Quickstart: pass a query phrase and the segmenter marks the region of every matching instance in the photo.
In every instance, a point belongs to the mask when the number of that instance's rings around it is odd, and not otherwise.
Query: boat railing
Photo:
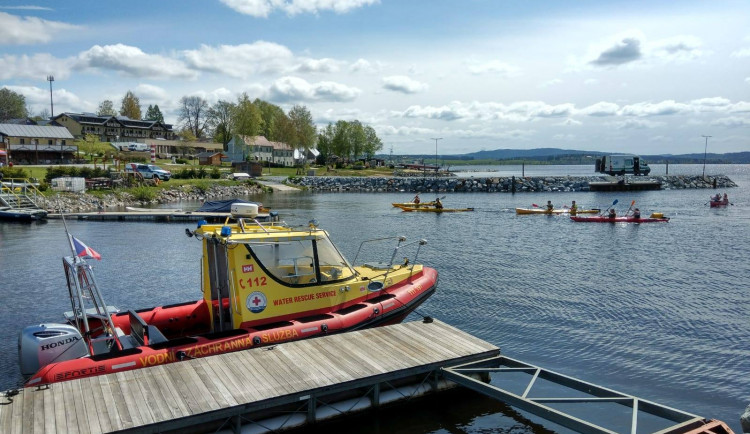
[[[371,278],[371,281],[367,288],[372,291],[376,291],[382,289],[387,279],[388,274],[392,271],[395,260],[398,254],[401,249],[415,245],[417,245],[417,250],[413,261],[410,262],[408,258],[404,259],[403,266],[409,266],[412,271],[415,265],[422,246],[427,244],[427,241],[423,239],[416,240],[408,243],[402,244],[407,238],[403,236],[395,237],[398,241],[397,245],[394,249],[389,262],[380,267],[381,268],[387,270],[381,275],[383,276],[382,281],[376,281]],[[354,264],[356,264],[356,260],[362,248],[365,243],[395,239],[392,237],[386,237],[388,238],[383,238],[368,240],[362,242],[356,256]]]
[[[14,208],[37,208],[36,203],[38,199],[42,195],[41,191],[37,188],[36,184],[29,179],[23,178],[8,178],[0,181],[0,201],[4,206],[8,206]]]
[[[361,252],[364,245],[368,243],[383,241],[388,240],[394,240],[394,239],[398,240],[397,248],[402,242],[406,241],[406,237],[402,236],[396,237],[389,237],[379,238],[368,240],[362,241],[352,263],[356,266],[358,257]]]

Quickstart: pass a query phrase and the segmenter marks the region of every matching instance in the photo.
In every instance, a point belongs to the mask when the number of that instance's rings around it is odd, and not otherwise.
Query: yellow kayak
[[[530,209],[526,208],[516,208],[515,210],[517,215],[542,214],[550,215],[557,214],[561,214],[570,213],[571,215],[582,214],[596,214],[600,213],[601,209],[588,209],[590,210],[580,209],[573,213],[572,214],[570,209],[557,209],[549,210],[542,208],[534,208]]]
[[[449,208],[422,207],[415,207],[411,208],[407,207],[403,207],[402,210],[406,212],[432,212],[436,213],[449,212],[459,212],[474,211],[474,208],[453,209]]]
[[[392,203],[393,207],[404,208],[412,208],[431,207],[435,205],[434,201],[430,202],[424,202],[416,203],[412,202],[400,203]]]

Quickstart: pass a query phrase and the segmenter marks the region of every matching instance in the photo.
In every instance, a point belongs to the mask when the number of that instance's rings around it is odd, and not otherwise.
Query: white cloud
[[[72,59],[62,59],[56,58],[49,54],[41,53],[41,54],[14,56],[16,55],[7,55],[0,57],[0,79],[7,80],[15,78],[19,78],[42,79],[48,75],[52,74],[57,79],[66,79],[70,76],[70,72],[74,62]]]
[[[657,58],[664,61],[687,61],[699,58],[705,54],[700,48],[702,44],[700,40],[696,37],[687,35],[680,35],[652,42],[647,44],[647,56],[650,58]]]
[[[260,18],[267,18],[273,11],[278,10],[285,13],[290,16],[304,13],[315,14],[325,11],[332,11],[339,14],[343,14],[355,9],[378,3],[378,0],[219,0],[232,9],[242,14],[248,15]]]
[[[623,106],[620,113],[627,116],[656,116],[682,114],[692,112],[691,106],[682,103],[678,103],[672,100],[666,100],[658,103],[644,102]]]
[[[145,53],[139,48],[122,44],[101,46],[96,45],[78,55],[77,69],[86,69],[90,68],[117,71],[130,76],[141,78],[167,79],[172,78],[193,79],[197,77],[197,73],[189,69],[180,61],[167,57]]]
[[[656,128],[666,125],[662,122],[656,122],[644,119],[626,119],[622,121],[616,122],[612,124],[615,128],[619,130],[628,129],[649,129]]]
[[[290,69],[292,72],[311,73],[331,73],[339,71],[340,66],[343,62],[328,58],[323,58],[321,59],[302,59],[299,64]]]
[[[146,84],[140,84],[136,86],[134,93],[138,96],[140,100],[145,101],[163,101],[169,99],[169,94],[162,88],[157,86]]]
[[[619,108],[618,104],[607,102],[599,102],[597,103],[579,110],[579,113],[583,115],[599,117],[606,116],[613,116],[617,115]]]
[[[537,86],[540,88],[545,88],[556,85],[564,82],[563,81],[563,80],[555,78],[541,83]]]
[[[57,34],[64,32],[68,32],[80,29],[82,27],[66,23],[46,20],[35,17],[21,17],[2,12],[0,12],[0,45],[22,45],[46,43],[50,42]]]
[[[33,114],[45,109],[50,111],[50,96],[49,89],[32,86],[4,86],[17,93],[24,95],[27,104]],[[91,110],[93,106],[80,99],[77,95],[65,89],[64,88],[53,90],[52,95],[55,108],[55,113],[60,113],[64,111],[73,111],[78,112]]]
[[[338,83],[327,81],[316,83],[310,83],[301,78],[287,76],[277,80],[270,86],[269,95],[272,101],[285,102],[301,102],[324,101],[340,102],[341,101],[353,101],[361,92],[361,90]]]
[[[519,76],[521,72],[521,68],[497,60],[481,63],[474,60],[470,60],[465,63],[467,63],[469,72],[476,75],[487,74],[497,75],[506,78]]]
[[[414,105],[407,108],[404,112],[400,113],[400,116],[407,118],[418,118],[435,119],[451,121],[461,119],[470,115],[466,110],[459,107],[453,107],[443,106],[439,107],[427,106],[423,107],[418,105]]]
[[[378,133],[378,134],[394,136],[424,136],[432,134],[436,132],[432,129],[426,128],[405,126],[401,126],[397,127],[392,125],[379,125],[374,127]]]
[[[731,53],[731,57],[742,58],[746,57],[750,57],[750,48],[742,48]]]
[[[563,121],[559,123],[555,124],[555,125],[562,126],[579,126],[583,124],[582,122],[571,118],[568,118]]]
[[[405,76],[389,76],[382,79],[384,89],[408,94],[412,94],[426,91],[429,87],[426,83],[422,83]]]
[[[733,116],[731,117],[720,118],[711,122],[711,126],[722,126],[731,128],[742,127],[746,127],[750,126],[750,119],[739,117]]]
[[[229,45],[221,45],[217,47],[202,45],[198,50],[187,50],[182,53],[186,60],[187,64],[196,69],[224,74],[232,77],[243,78],[257,72],[263,73],[278,72],[290,67],[294,57],[290,49],[282,45],[264,41],[257,41],[251,44]]]
[[[349,66],[349,71],[354,72],[375,73],[381,71],[385,65],[378,61],[373,63],[365,59],[360,58]]]

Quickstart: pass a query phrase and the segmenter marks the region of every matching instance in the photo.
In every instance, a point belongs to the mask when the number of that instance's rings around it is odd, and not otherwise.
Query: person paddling
[[[633,218],[635,219],[639,219],[641,218],[641,214],[639,208],[635,208],[633,212]]]
[[[419,194],[418,194],[413,198],[412,202],[416,204],[419,204],[420,202]]]
[[[554,209],[554,207],[551,201],[549,199],[546,206],[547,210],[547,211],[552,212]]]
[[[577,211],[577,207],[576,202],[577,201],[573,200],[570,209],[570,214],[572,215],[576,215]]]
[[[616,212],[614,208],[610,208],[609,211],[608,217],[611,219],[615,219],[616,217]]]
[[[436,209],[443,209],[443,205],[440,200],[440,198],[436,198],[435,201],[435,205],[434,205]]]

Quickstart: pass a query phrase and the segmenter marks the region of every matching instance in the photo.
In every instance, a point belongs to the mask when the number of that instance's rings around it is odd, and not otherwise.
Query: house
[[[247,161],[270,162],[273,158],[273,152],[274,148],[271,142],[267,140],[265,136],[234,136],[227,145],[227,154],[229,161],[234,162]]]
[[[271,163],[274,165],[289,166],[295,166],[294,153],[295,152],[288,144],[281,142],[271,142],[272,147],[273,147]]]
[[[199,165],[203,165],[220,166],[222,159],[226,157],[223,152],[201,152],[196,155],[199,161]]]
[[[160,158],[167,158],[172,155],[177,156],[190,156],[205,152],[223,152],[223,145],[220,143],[205,141],[192,141],[172,140],[150,139],[142,141],[150,147],[154,146],[156,154]]]
[[[75,138],[65,127],[57,126],[47,126],[16,124],[0,124],[0,140],[4,145],[5,159],[16,164],[50,164],[71,163],[75,158],[79,148],[73,144]]]
[[[295,164],[301,165],[308,164],[312,164],[316,162],[316,160],[321,153],[316,149],[311,148],[306,151],[303,149],[295,149],[294,152],[293,157]]]
[[[97,135],[100,141],[105,142],[135,141],[143,143],[147,139],[163,139],[170,140],[176,137],[172,129],[172,125],[152,120],[135,120],[125,116],[101,116],[91,113],[72,113],[66,112],[52,118],[51,121],[68,129],[75,138],[82,139],[88,134]]]

